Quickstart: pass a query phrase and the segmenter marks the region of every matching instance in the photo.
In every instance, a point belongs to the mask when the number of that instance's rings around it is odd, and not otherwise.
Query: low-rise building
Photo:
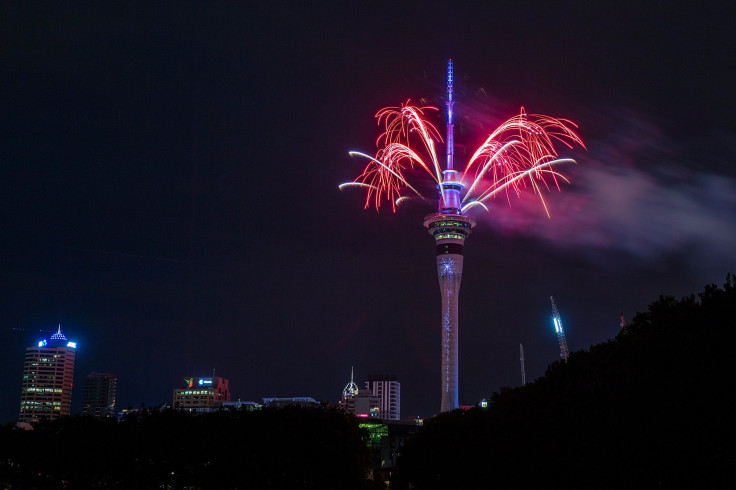
[[[185,380],[185,386],[174,390],[173,395],[173,408],[183,410],[198,412],[208,412],[220,408],[223,402],[230,401],[229,383],[228,380],[220,377],[210,377],[206,378],[190,378]]]
[[[312,407],[318,407],[321,405],[318,401],[311,397],[284,397],[280,398],[263,398],[263,405],[269,407],[299,406]]]
[[[357,393],[345,399],[345,410],[359,418],[381,418],[380,404],[380,400],[379,396],[374,394],[369,390],[359,389]]]

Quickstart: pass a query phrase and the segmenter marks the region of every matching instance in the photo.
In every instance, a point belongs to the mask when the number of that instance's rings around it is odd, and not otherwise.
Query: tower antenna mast
[[[552,304],[553,321],[558,339],[560,350],[560,355],[562,359],[566,361],[568,359],[569,353],[565,335],[561,318],[556,304],[553,296],[550,296],[551,306]]]
[[[448,62],[447,87],[447,99],[446,103],[447,111],[447,170],[452,171],[454,168],[454,133],[453,110],[454,103],[453,96],[453,64],[451,58]]]

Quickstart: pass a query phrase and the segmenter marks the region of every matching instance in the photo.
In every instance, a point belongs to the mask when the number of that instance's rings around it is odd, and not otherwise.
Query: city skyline
[[[55,334],[27,348],[23,372],[19,422],[26,423],[72,415],[92,416],[97,418],[118,417],[127,410],[141,408],[132,406],[116,408],[117,376],[111,373],[92,372],[84,377],[84,384],[76,398],[81,398],[82,410],[72,411],[74,369],[77,343],[66,338],[59,325]],[[193,376],[184,380],[184,385],[174,388],[171,402],[145,407],[156,409],[166,406],[179,410],[202,412],[226,408],[222,402],[232,402],[228,379],[216,376],[214,370],[210,376]],[[375,395],[382,418],[388,420],[400,420],[400,384],[394,375],[368,374],[365,383],[365,390]],[[335,407],[343,405],[347,396],[357,395],[359,390],[354,381],[354,367],[351,367],[351,381],[336,398],[318,401]],[[293,397],[281,398],[260,397],[259,400],[302,399],[306,397]],[[238,399],[238,404],[255,401]]]
[[[24,349],[60,326],[77,344],[75,390],[92,371],[118,375],[117,408],[167,403],[183,374],[205,375],[214,370],[231,380],[234,395],[243,399],[306,395],[335,402],[351,365],[359,379],[371,372],[393,372],[402,383],[401,417],[438,414],[438,298],[434,255],[417,207],[394,213],[361,209],[363,197],[336,189],[362,167],[346,150],[375,147],[375,112],[395,100],[442,107],[446,59],[455,60],[457,157],[476,147],[485,132],[519,111],[568,117],[577,123],[588,150],[564,152],[580,163],[563,168],[571,184],[545,195],[551,218],[545,217],[535,199],[491,200],[492,215],[479,222],[464,250],[459,404],[468,405],[506,386],[519,386],[519,343],[523,344],[527,384],[561,356],[550,312],[550,295],[559,303],[570,353],[610,339],[619,331],[621,312],[629,320],[662,293],[681,297],[723,280],[736,261],[736,173],[731,150],[736,134],[730,115],[736,107],[733,75],[728,68],[736,53],[730,25],[734,6],[673,3],[666,10],[654,2],[533,5],[505,3],[444,7],[408,2],[384,10],[378,5],[208,5],[186,1],[174,7],[111,5],[94,6],[5,4],[0,12],[0,83],[3,111],[0,132],[3,240],[0,309],[1,423],[17,420]]]

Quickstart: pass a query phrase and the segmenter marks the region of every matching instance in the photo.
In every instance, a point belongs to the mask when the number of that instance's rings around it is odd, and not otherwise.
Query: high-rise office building
[[[207,412],[221,407],[223,402],[230,401],[229,383],[228,380],[220,377],[209,377],[207,378],[193,378],[185,379],[185,387],[174,389],[173,398],[173,408],[197,412]]]
[[[115,413],[116,387],[116,376],[113,374],[92,372],[85,380],[83,391],[83,403],[82,414],[97,418],[114,417]]]
[[[76,342],[67,340],[60,328],[50,338],[40,341],[36,346],[28,347],[26,351],[22,387],[19,419],[20,423],[28,423],[44,420],[52,420],[70,414],[76,347]]]
[[[396,379],[396,375],[370,375],[365,385],[367,390],[379,397],[380,415],[381,419],[394,420],[400,420],[400,384]]]

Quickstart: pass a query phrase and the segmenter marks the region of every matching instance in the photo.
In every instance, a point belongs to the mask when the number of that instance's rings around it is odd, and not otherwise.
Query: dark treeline
[[[729,400],[734,388],[734,349],[736,345],[736,278],[729,275],[723,288],[708,286],[701,294],[677,300],[662,296],[611,341],[571,354],[568,361],[551,364],[545,375],[531,384],[494,394],[490,408],[446,413],[431,420],[407,444],[399,461],[399,472],[393,488],[433,489],[493,487],[500,488],[736,488],[736,436],[733,407]]]
[[[126,416],[121,422],[98,420],[74,416],[47,423],[38,423],[32,431],[20,430],[8,425],[0,429],[0,488],[22,489],[95,488],[128,489],[217,489],[240,488],[357,489],[369,487],[366,478],[372,466],[372,457],[364,443],[364,436],[355,419],[335,410],[319,408],[287,407],[257,411],[227,411],[198,415],[170,410],[158,411],[143,411]]]

